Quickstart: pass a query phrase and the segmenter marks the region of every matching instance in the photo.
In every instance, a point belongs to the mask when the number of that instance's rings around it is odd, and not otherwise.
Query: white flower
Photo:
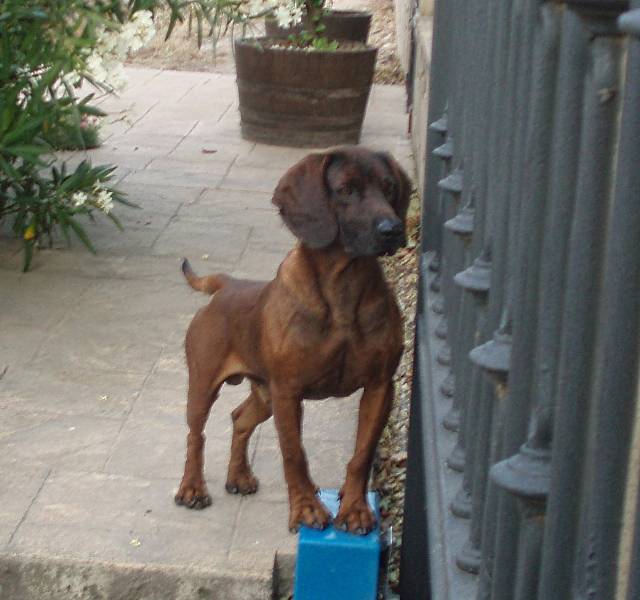
[[[103,189],[99,189],[95,201],[96,206],[106,214],[109,214],[113,208],[114,204],[112,198],[112,192],[108,190]]]
[[[142,40],[142,44],[145,45],[151,41],[156,33],[155,25],[153,21],[153,16],[151,11],[139,11],[134,14],[132,21],[135,23],[138,37]]]
[[[127,24],[123,25],[119,32],[111,32],[111,39],[107,41],[105,49],[108,49],[108,53],[112,59],[124,60],[136,38],[135,31],[135,26],[128,22]]]
[[[125,77],[123,63],[115,61],[108,65],[109,70],[107,74],[106,83],[114,89],[118,91],[122,91],[126,86],[127,81]]]
[[[293,6],[291,9],[291,16],[292,24],[297,24],[301,22],[303,17],[303,8],[300,6]]]
[[[139,50],[144,47],[144,43],[143,39],[139,36],[135,35],[129,40],[128,45],[128,51],[135,52]]]
[[[87,59],[86,64],[86,70],[88,75],[92,78],[99,82],[104,82],[107,76],[107,72],[104,66],[101,56],[94,51]]]
[[[134,52],[145,46],[156,34],[151,11],[137,11],[129,21],[116,30],[101,28],[97,30],[97,43],[86,60],[86,72],[93,80],[120,91],[126,84],[123,71],[123,64],[130,52]]]
[[[84,192],[75,192],[71,197],[72,202],[73,202],[75,207],[78,207],[83,206],[88,198],[87,194]]]
[[[71,71],[69,72],[64,74],[62,78],[64,82],[66,82],[68,85],[73,86],[80,82],[81,77],[79,73],[75,71]]]
[[[290,11],[288,7],[284,6],[279,6],[276,10],[274,15],[277,21],[279,27],[286,28],[291,24],[292,20],[292,16]]]
[[[248,5],[249,15],[254,16],[258,15],[267,8],[262,0],[250,0]]]

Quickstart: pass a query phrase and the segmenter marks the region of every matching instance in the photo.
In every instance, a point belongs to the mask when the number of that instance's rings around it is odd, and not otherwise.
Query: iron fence
[[[427,130],[428,163],[423,191],[423,238],[401,576],[402,600],[454,598],[452,578],[465,577],[478,600],[640,600],[640,411],[639,394],[640,342],[640,0],[629,3],[617,0],[436,0]],[[442,515],[443,481],[457,471],[457,489],[448,508],[464,526],[466,541],[454,548]],[[442,426],[455,434],[455,444],[443,465],[438,444]],[[433,424],[443,405],[448,408],[441,423]]]

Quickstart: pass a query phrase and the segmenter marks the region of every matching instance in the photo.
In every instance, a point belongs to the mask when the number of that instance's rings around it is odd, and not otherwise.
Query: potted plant
[[[322,8],[322,23],[325,27],[323,33],[324,37],[333,40],[346,40],[367,43],[372,15],[369,11],[343,10],[337,10]],[[273,37],[286,38],[293,34],[301,34],[306,25],[301,22],[295,25],[281,26],[275,15],[267,15],[265,19],[265,37]]]
[[[197,0],[189,4],[190,18],[196,20],[199,44],[206,24],[215,41],[220,34],[241,25],[242,35],[235,38],[234,45],[242,136],[246,139],[269,144],[302,147],[322,147],[344,143],[358,143],[373,78],[377,51],[363,42],[329,37],[327,33],[325,0]],[[280,28],[297,27],[286,37],[247,37],[248,24],[252,19],[273,16]],[[169,0],[173,12],[167,35],[171,33],[175,20],[184,18],[179,0]]]

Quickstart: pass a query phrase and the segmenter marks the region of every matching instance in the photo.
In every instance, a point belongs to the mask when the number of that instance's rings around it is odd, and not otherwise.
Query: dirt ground
[[[194,27],[190,36],[188,23],[177,25],[168,41],[164,40],[169,20],[168,13],[157,14],[158,33],[149,46],[141,50],[129,59],[128,64],[143,67],[191,71],[234,73],[233,51],[231,41],[233,35],[242,37],[243,31],[238,27],[218,41],[215,53],[210,39],[205,39],[201,48],[197,48],[197,38]],[[379,48],[374,83],[399,84],[403,83],[403,76],[395,51],[395,30],[393,4],[393,0],[335,0],[331,6],[336,9],[347,9],[370,10],[373,14],[368,44]],[[252,22],[244,34],[253,36],[263,34],[263,27],[260,19]]]

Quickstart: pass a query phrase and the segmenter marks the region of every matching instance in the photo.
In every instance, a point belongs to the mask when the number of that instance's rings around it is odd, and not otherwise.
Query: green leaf
[[[44,121],[44,117],[34,117],[36,116],[28,118],[30,119],[23,125],[22,124],[9,133],[2,137],[2,144],[8,145],[21,139],[29,138],[36,132],[40,130]]]
[[[201,48],[203,41],[203,17],[201,12],[197,11],[196,15],[197,19],[197,40],[198,48]]]
[[[20,176],[18,172],[14,169],[15,168],[0,155],[0,169],[4,171],[9,177],[15,180],[20,180]]]
[[[81,103],[78,105],[78,109],[82,115],[83,114],[99,117],[104,117],[109,114],[97,107],[86,104]]]
[[[93,254],[97,253],[86,232],[82,226],[71,216],[67,216],[65,220],[68,224],[73,230],[76,235],[82,242]]]
[[[32,261],[33,255],[34,240],[23,240],[23,246],[24,250],[23,257],[23,266],[22,270],[26,273],[29,269]]]
[[[141,206],[138,204],[125,198],[120,194],[113,193],[113,200],[131,208],[137,209],[141,209]]]
[[[105,215],[116,225],[116,226],[120,231],[124,231],[124,227],[121,222],[116,216],[111,213],[113,212],[110,212]]]
[[[18,144],[3,148],[0,147],[0,151],[13,156],[36,163],[43,166],[46,163],[40,159],[40,155],[49,153],[50,149],[47,147],[25,144]]]
[[[167,31],[165,35],[165,42],[169,39],[174,29],[177,22],[183,23],[183,19],[181,15],[177,12],[172,11],[169,24]]]
[[[66,219],[67,215],[64,209],[59,206],[56,211],[57,218],[66,241],[69,246],[71,245],[71,239],[68,231],[69,227]]]

